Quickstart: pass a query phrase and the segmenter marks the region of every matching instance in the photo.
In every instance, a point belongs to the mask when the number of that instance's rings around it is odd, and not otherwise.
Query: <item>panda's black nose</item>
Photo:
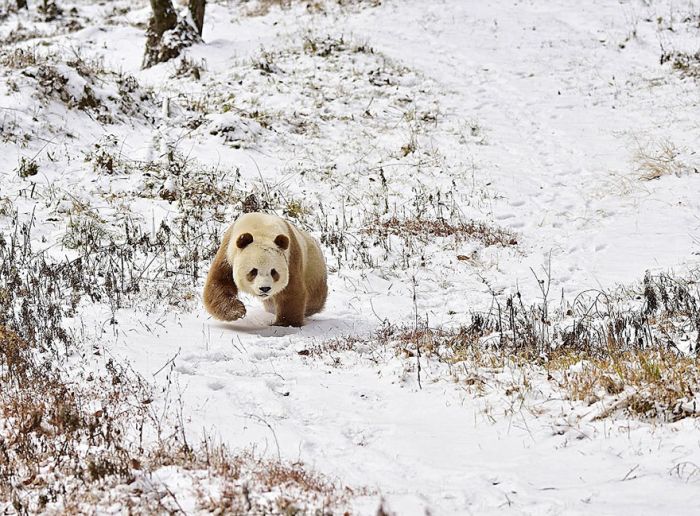
[[[266,293],[270,291],[271,289],[271,287],[260,287],[259,290],[264,293]]]

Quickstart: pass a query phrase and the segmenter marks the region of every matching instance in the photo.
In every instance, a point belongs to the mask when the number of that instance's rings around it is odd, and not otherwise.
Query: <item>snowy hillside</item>
[[[700,3],[696,0],[494,1],[440,0],[218,0],[207,3],[202,40],[168,62],[142,69],[150,4],[140,0],[59,0],[57,12],[0,0],[0,512],[7,513],[433,514],[691,514],[699,512],[700,414]],[[238,215],[260,210],[285,217],[320,239],[330,272],[327,308],[300,328],[278,328],[258,301],[244,296],[248,316],[231,324],[214,321],[204,310],[200,291],[223,232]]]

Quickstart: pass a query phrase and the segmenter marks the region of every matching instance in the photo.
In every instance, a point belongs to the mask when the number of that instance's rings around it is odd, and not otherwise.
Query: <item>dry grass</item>
[[[45,105],[52,101],[62,102],[67,108],[83,111],[90,117],[104,124],[131,121],[135,118],[150,119],[150,114],[156,109],[155,96],[150,89],[141,88],[134,77],[107,69],[102,60],[81,55],[78,50],[48,50],[40,44],[25,48],[12,48],[0,49],[0,65],[8,69],[8,83],[17,90],[29,88],[36,91],[36,95],[31,96],[40,104]],[[75,74],[85,81],[82,87],[76,87]]]
[[[124,481],[130,480],[129,453],[123,442],[124,417],[114,416],[109,409],[130,401],[132,391],[119,383],[119,372],[102,379],[94,379],[83,389],[64,378],[56,361],[45,361],[40,358],[35,344],[0,326],[0,500],[11,500],[13,508],[20,514],[40,510],[59,496],[52,486],[52,480],[63,476],[72,478],[81,483],[99,481],[109,476],[118,476]],[[129,416],[134,421],[139,419],[138,411],[131,410]]]
[[[381,5],[381,0],[257,0],[244,10],[244,14],[251,17],[267,15],[272,9],[276,8],[285,10],[289,9],[295,4],[300,4],[304,6],[308,12],[317,13],[325,12],[331,6],[335,6],[355,8],[374,7]]]
[[[501,388],[507,396],[519,393],[530,384],[535,377],[546,378],[555,383],[565,399],[593,404],[601,401],[604,406],[594,419],[600,419],[622,415],[651,420],[675,421],[688,417],[700,417],[700,366],[697,357],[658,347],[624,351],[611,340],[611,346],[606,355],[581,349],[552,348],[550,352],[536,354],[533,349],[518,349],[490,346],[484,340],[489,336],[474,327],[464,327],[450,330],[423,328],[417,329],[388,327],[374,337],[385,345],[393,345],[396,352],[413,361],[418,354],[424,359],[434,359],[450,364],[456,380],[478,394],[484,394],[487,386]],[[522,377],[520,383],[505,383],[497,378],[505,367],[518,368]]]
[[[372,53],[375,51],[365,42],[360,42],[350,39],[346,39],[343,35],[339,38],[328,36],[318,36],[310,33],[305,36],[303,43],[303,49],[306,54],[323,57],[328,57],[335,54],[346,53]]]
[[[338,512],[353,491],[308,470],[302,463],[289,464],[257,457],[251,452],[236,454],[206,441],[197,447],[190,447],[179,429],[171,428],[150,409],[153,394],[143,381],[108,361],[106,375],[83,378],[60,370],[58,360],[42,361],[35,345],[0,325],[0,512],[26,514],[39,512],[84,514],[102,511],[115,504],[136,513],[175,513],[180,506],[178,497],[194,497],[199,509],[221,513],[290,514]],[[175,493],[155,478],[163,467],[176,468],[179,475],[187,478],[191,489]],[[137,437],[144,434],[167,435],[148,445]]]
[[[481,222],[471,221],[451,223],[444,219],[421,219],[417,218],[401,219],[394,216],[386,220],[377,219],[363,231],[367,234],[377,234],[384,238],[389,235],[396,235],[406,237],[412,237],[425,241],[435,238],[455,237],[458,241],[468,239],[477,240],[488,246],[496,245],[505,246],[517,245],[517,238],[515,234],[507,230]]]
[[[342,366],[342,361],[341,354],[349,352],[357,352],[366,349],[371,349],[368,345],[368,340],[359,336],[351,336],[339,337],[317,343],[296,352],[301,356],[308,356],[315,360],[318,358],[330,358],[331,365],[337,367]]]
[[[108,359],[85,372],[66,358],[86,352],[75,342],[75,334],[67,330],[66,317],[74,317],[81,297],[116,307],[136,300],[151,282],[147,277],[155,258],[170,248],[178,253],[168,259],[173,272],[195,281],[201,262],[211,257],[206,244],[216,245],[217,238],[207,233],[202,213],[182,205],[183,211],[190,210],[192,226],[176,220],[159,228],[156,237],[125,220],[123,227],[107,226],[90,216],[89,206],[74,206],[74,216],[85,216],[97,226],[95,232],[79,225],[71,232],[81,256],[71,261],[47,262],[45,254],[32,251],[32,223],[22,224],[15,220],[15,229],[0,235],[0,513],[88,514],[119,506],[133,514],[180,513],[182,496],[196,501],[197,509],[233,513],[275,514],[340,512],[350,491],[308,470],[301,464],[289,464],[257,457],[250,453],[230,453],[225,447],[207,442],[191,447],[185,438],[178,414],[165,414],[151,404],[156,397],[148,381]],[[186,489],[174,493],[166,482],[174,475],[185,480]],[[149,303],[163,298],[152,292],[145,296]],[[170,273],[167,266],[153,271],[159,275]]]
[[[696,52],[693,54],[686,52],[672,51],[670,52],[664,52],[660,59],[660,64],[671,63],[672,68],[683,77],[696,80],[700,80],[700,51]]]
[[[321,12],[323,9],[323,2],[318,0],[305,1],[295,0],[258,0],[244,10],[245,15],[253,17],[266,16],[272,10],[276,8],[285,10],[290,9],[293,4],[296,3],[304,4],[309,12]]]
[[[208,447],[206,453],[189,454],[184,458],[176,459],[176,464],[191,470],[205,471],[208,476],[215,478],[218,488],[214,495],[206,483],[199,483],[195,487],[198,508],[217,514],[336,514],[347,503],[349,496],[356,494],[352,490],[311,471],[302,462],[288,463],[261,458],[249,451],[234,455],[222,446]],[[171,464],[170,454],[166,451],[166,464]]]
[[[687,168],[680,158],[681,152],[673,143],[667,140],[663,140],[655,144],[643,147],[640,145],[633,157],[633,161],[642,179],[647,180],[652,180],[671,175],[681,175]]]
[[[589,404],[603,401],[608,406],[595,417],[601,419],[621,412],[626,414],[644,418],[674,421],[687,417],[700,417],[700,369],[697,358],[683,355],[669,350],[650,349],[646,350],[623,352],[612,351],[608,357],[594,358],[580,353],[555,355],[546,366],[548,372],[553,375],[569,399],[584,401]]]
[[[38,47],[24,49],[24,48],[5,49],[0,52],[0,66],[8,68],[20,70],[31,66],[46,65],[47,63],[55,61],[56,56],[50,53],[40,52]]]
[[[591,403],[602,402],[607,406],[596,418],[612,417],[621,413],[638,418],[673,421],[687,417],[700,417],[700,365],[697,357],[700,346],[700,293],[693,277],[685,280],[664,275],[655,276],[647,275],[638,292],[597,293],[591,297],[579,295],[574,303],[555,310],[541,303],[526,307],[518,295],[506,299],[505,303],[495,297],[491,311],[485,314],[472,314],[470,325],[453,328],[432,328],[420,321],[410,326],[399,327],[387,324],[371,338],[334,341],[319,349],[343,351],[381,345],[417,364],[420,360],[431,359],[447,364],[458,382],[483,393],[487,384],[503,387],[507,396],[521,391],[536,378],[545,378],[553,382],[566,399]],[[519,372],[520,383],[505,383],[497,377],[504,368]]]

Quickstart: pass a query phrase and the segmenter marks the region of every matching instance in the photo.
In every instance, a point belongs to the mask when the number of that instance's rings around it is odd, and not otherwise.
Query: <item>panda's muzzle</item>
[[[268,293],[271,289],[271,287],[259,287],[259,290],[264,294]]]

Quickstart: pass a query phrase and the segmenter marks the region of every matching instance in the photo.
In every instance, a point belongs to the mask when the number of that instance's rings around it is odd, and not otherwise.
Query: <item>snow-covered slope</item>
[[[456,364],[396,351],[395,339],[378,337],[390,326],[454,328],[490,311],[496,298],[517,292],[535,303],[548,284],[550,301],[562,306],[586,289],[607,290],[641,281],[646,271],[692,271],[698,263],[700,228],[700,79],[659,61],[664,53],[700,50],[700,5],[695,1],[442,1],[212,2],[208,7],[202,44],[189,48],[184,59],[140,70],[148,3],[123,0],[102,4],[76,1],[61,22],[41,22],[33,13],[8,14],[0,23],[0,201],[7,199],[22,221],[35,217],[34,243],[56,259],[75,258],[110,238],[121,241],[138,229],[161,242],[136,258],[130,275],[143,287],[120,305],[83,300],[72,322],[100,354],[79,366],[98,369],[106,356],[126,364],[163,391],[158,402],[167,410],[177,391],[186,429],[193,440],[207,434],[238,449],[252,447],[267,456],[300,461],[358,491],[350,506],[359,514],[375,514],[379,505],[398,514],[648,514],[696,512],[700,457],[697,418],[665,423],[622,415],[599,417],[603,408],[567,398],[545,370],[504,360],[490,368],[483,360]],[[246,205],[291,217],[321,239],[331,273],[327,309],[298,330],[269,327],[272,317],[248,298],[248,317],[228,325],[212,321],[202,308],[199,289],[218,236]],[[10,230],[10,216],[1,216],[0,227]]]

